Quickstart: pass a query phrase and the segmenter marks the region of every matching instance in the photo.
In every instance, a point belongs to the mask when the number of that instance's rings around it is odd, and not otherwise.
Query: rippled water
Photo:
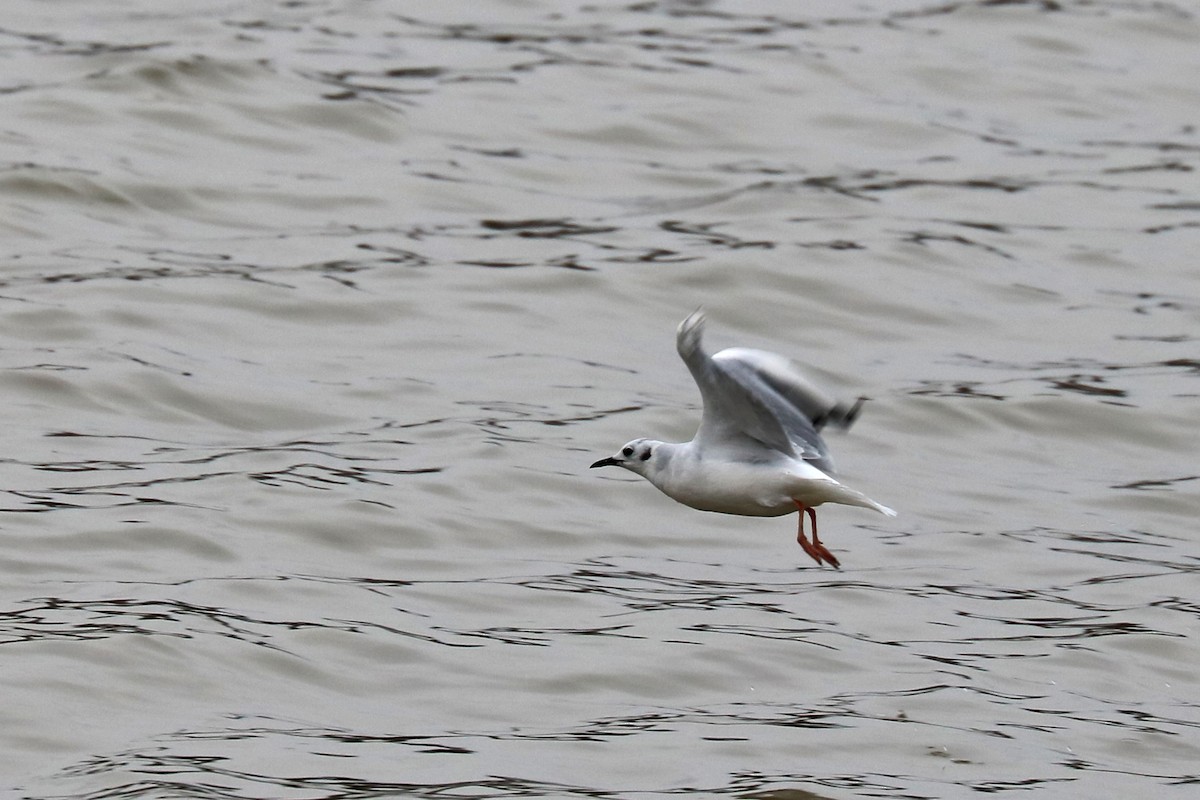
[[[1035,791],[1054,797],[1193,797],[1200,779],[1198,448],[1200,166],[1200,18],[1189,4],[1122,2],[482,2],[12,2],[0,27],[0,393],[5,411],[0,507],[0,770],[7,795],[30,798],[731,797],[763,798],[956,797]],[[633,436],[691,437],[699,398],[673,347],[674,324],[700,304],[710,312],[709,344],[760,346],[802,359],[841,394],[873,398],[854,430],[829,440],[846,480],[901,512],[895,521],[843,506],[823,510],[821,534],[845,568],[819,569],[794,545],[794,520],[723,517],[682,508],[632,478],[586,468]]]

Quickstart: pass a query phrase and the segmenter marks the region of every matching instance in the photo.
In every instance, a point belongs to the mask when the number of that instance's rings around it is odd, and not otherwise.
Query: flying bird
[[[779,516],[795,512],[799,515],[797,542],[817,563],[840,567],[840,561],[819,541],[815,507],[828,502],[868,508],[893,517],[897,512],[834,480],[832,459],[820,432],[828,423],[846,430],[860,413],[864,397],[849,405],[837,402],[808,381],[791,361],[775,353],[745,348],[729,348],[710,356],[701,345],[705,316],[698,310],[686,318],[677,328],[677,349],[700,390],[704,408],[699,429],[689,443],[667,443],[645,438],[632,439],[615,454],[597,461],[590,467],[619,466],[643,477],[672,499],[698,510],[746,516]],[[812,541],[805,535],[805,514],[811,519]]]

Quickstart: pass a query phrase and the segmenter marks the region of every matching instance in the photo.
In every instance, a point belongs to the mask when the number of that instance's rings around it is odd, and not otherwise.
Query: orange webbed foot
[[[827,563],[840,570],[840,562],[820,541],[817,534],[817,527],[815,509],[806,506],[797,501],[794,501],[799,512],[799,520],[797,541],[803,550],[819,564]],[[811,543],[804,533],[804,518],[805,512],[811,518],[813,530],[813,537]]]

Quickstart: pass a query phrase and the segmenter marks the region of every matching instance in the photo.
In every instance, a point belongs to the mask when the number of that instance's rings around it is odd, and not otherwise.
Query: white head
[[[641,438],[629,442],[622,447],[620,451],[613,456],[601,459],[592,464],[591,468],[607,466],[619,466],[644,477],[662,466],[667,458],[669,446],[662,442]]]

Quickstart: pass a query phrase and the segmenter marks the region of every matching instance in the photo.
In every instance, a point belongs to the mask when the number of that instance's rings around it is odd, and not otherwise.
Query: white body
[[[665,494],[680,503],[699,510],[747,516],[779,516],[795,512],[797,502],[807,507],[815,507],[827,502],[866,507],[894,517],[895,512],[846,486],[806,462],[775,453],[757,452],[758,460],[723,460],[717,463],[699,454],[692,443],[675,444],[638,440],[637,445],[650,448],[651,454],[648,460],[633,459],[620,465],[644,477]]]

